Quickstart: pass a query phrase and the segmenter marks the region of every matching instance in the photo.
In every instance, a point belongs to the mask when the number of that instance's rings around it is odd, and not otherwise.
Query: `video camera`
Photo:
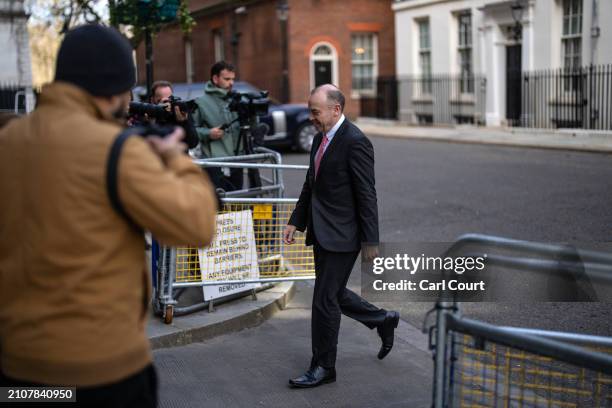
[[[229,91],[225,98],[230,101],[228,106],[229,110],[238,113],[239,119],[241,122],[245,123],[256,116],[262,116],[267,115],[270,101],[268,97],[268,91],[253,92],[239,93],[241,92]]]
[[[154,119],[161,123],[177,123],[177,119],[175,115],[175,107],[178,106],[180,111],[186,113],[192,113],[197,107],[195,100],[184,101],[180,98],[174,96],[170,96],[167,101],[171,107],[169,111],[166,106],[148,103],[138,102],[131,102],[129,106],[129,116],[144,117],[145,113],[149,119]]]

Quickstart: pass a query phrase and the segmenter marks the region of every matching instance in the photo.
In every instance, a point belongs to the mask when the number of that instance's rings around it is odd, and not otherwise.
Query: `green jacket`
[[[226,97],[227,91],[214,85],[210,80],[205,85],[205,94],[195,100],[198,107],[193,114],[193,120],[200,142],[201,153],[206,157],[211,158],[230,156],[235,156],[236,144],[239,138],[240,128],[238,122],[233,123],[228,129],[225,129],[225,134],[221,139],[215,140],[210,140],[210,129],[233,121],[238,117],[237,113],[229,111],[228,106],[228,101],[222,98]]]

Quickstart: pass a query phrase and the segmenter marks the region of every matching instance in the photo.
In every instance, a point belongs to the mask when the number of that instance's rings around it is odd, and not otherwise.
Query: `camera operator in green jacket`
[[[221,60],[211,67],[211,80],[206,83],[204,95],[196,99],[197,107],[193,114],[193,119],[200,142],[197,153],[205,158],[214,158],[232,156],[244,154],[242,143],[240,139],[240,126],[237,120],[238,114],[229,110],[229,99],[225,98],[231,90],[236,77],[234,65]],[[243,169],[233,168],[224,173],[221,168],[208,168],[209,175],[216,186],[228,191],[241,189],[243,185]]]

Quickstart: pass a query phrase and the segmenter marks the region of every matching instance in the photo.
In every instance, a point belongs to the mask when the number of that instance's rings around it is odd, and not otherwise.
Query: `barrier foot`
[[[255,301],[257,300],[257,294],[255,288],[251,289],[251,292],[252,300]]]
[[[208,311],[209,313],[213,313],[214,311],[214,302],[212,298],[209,302],[208,307]]]
[[[164,315],[164,323],[167,324],[171,324],[173,320],[174,310],[174,309],[173,305],[166,305]]]

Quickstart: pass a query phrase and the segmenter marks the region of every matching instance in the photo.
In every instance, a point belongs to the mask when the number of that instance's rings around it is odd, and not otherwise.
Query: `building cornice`
[[[415,9],[442,3],[455,2],[459,0],[406,0],[392,4],[392,8],[395,12],[400,11]]]

